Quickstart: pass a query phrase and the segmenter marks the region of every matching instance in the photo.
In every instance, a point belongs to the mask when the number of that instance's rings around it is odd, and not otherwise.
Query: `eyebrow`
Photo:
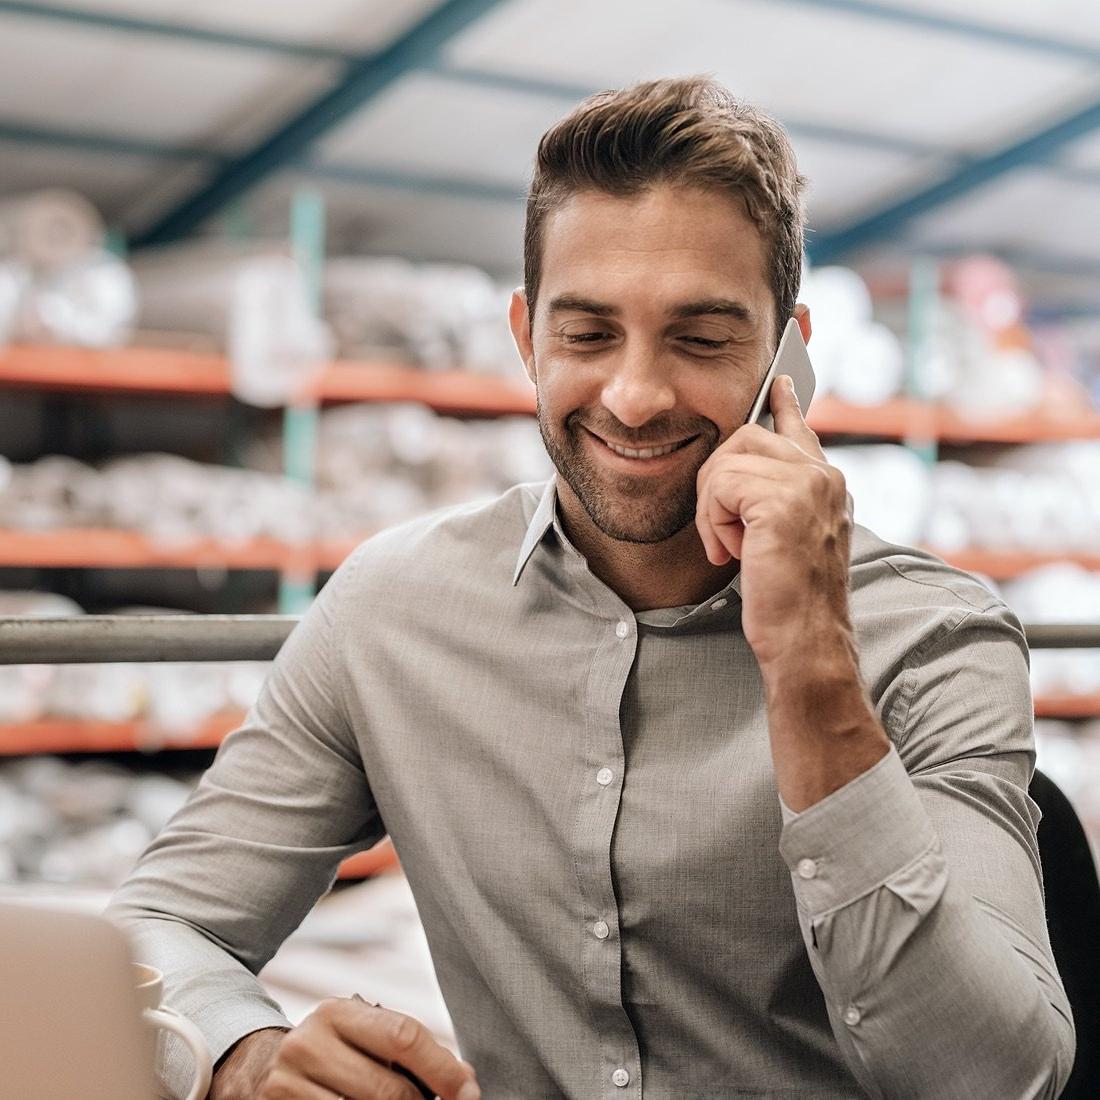
[[[677,319],[716,315],[732,317],[737,320],[750,323],[756,318],[753,312],[746,304],[735,300],[722,298],[707,298],[674,307],[669,314]]]
[[[685,319],[702,316],[726,316],[742,322],[751,323],[755,320],[755,314],[746,304],[735,300],[723,298],[707,298],[677,305],[668,311],[673,319]],[[571,294],[556,296],[549,304],[549,313],[576,312],[602,317],[615,316],[619,311],[616,306]]]
[[[603,317],[612,316],[618,312],[617,308],[609,304],[597,302],[593,300],[570,294],[566,294],[553,298],[549,305],[549,313],[566,312],[576,312],[590,314]]]

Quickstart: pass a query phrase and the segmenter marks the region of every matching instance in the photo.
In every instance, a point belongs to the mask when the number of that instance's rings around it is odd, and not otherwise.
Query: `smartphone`
[[[771,386],[777,376],[786,375],[792,378],[796,395],[803,415],[807,413],[816,388],[816,381],[806,346],[796,319],[792,317],[787,323],[776,353],[754,401],[746,423],[757,423],[774,432],[774,424],[770,409],[769,399]]]

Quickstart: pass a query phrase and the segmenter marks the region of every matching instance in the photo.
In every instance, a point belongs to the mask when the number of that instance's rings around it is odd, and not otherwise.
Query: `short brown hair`
[[[544,223],[548,215],[573,195],[588,190],[626,197],[638,194],[657,183],[691,185],[718,190],[740,199],[770,248],[770,280],[777,310],[777,340],[793,311],[801,277],[804,223],[801,194],[806,180],[798,174],[794,153],[785,131],[775,120],[734,97],[724,86],[704,76],[645,82],[623,90],[601,92],[587,98],[545,133],[540,142],[527,202],[524,248],[525,294],[533,318],[540,279]]]

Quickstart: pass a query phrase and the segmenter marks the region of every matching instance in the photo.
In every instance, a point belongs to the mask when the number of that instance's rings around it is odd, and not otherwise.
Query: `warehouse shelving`
[[[301,575],[334,570],[360,539],[324,539],[295,546],[264,537],[230,544],[207,538],[165,544],[139,532],[107,529],[66,529],[45,531],[0,531],[0,566],[52,568],[158,568],[270,570]],[[226,398],[231,393],[229,364],[223,356],[195,350],[143,347],[98,350],[64,347],[17,346],[0,351],[0,388],[57,393],[183,396]],[[1018,444],[1076,439],[1100,439],[1100,412],[1042,413],[988,421],[966,420],[948,408],[903,397],[875,406],[855,406],[826,395],[814,402],[808,421],[821,435],[953,443],[993,442]],[[439,412],[489,416],[534,414],[535,404],[532,388],[523,381],[462,371],[435,372],[387,362],[338,362],[324,367],[301,396],[308,402],[419,402]],[[172,743],[142,722],[112,723],[51,719],[0,728],[0,754],[39,752],[126,751],[149,746],[151,737],[168,748]],[[1100,569],[1100,554],[971,549],[937,552],[957,567],[1005,580],[1046,563],[1070,561],[1090,569]],[[1100,696],[1036,699],[1037,717],[1100,717]],[[177,743],[182,747],[214,747],[240,721],[237,715],[215,717]]]
[[[0,756],[54,753],[148,752],[175,748],[188,750],[216,748],[227,735],[243,721],[244,711],[228,711],[209,718],[182,735],[168,732],[145,720],[111,721],[71,718],[42,718],[20,723],[0,724]],[[397,867],[397,857],[389,838],[343,862],[339,873],[341,878],[361,878]]]
[[[46,531],[0,530],[0,567],[75,568],[161,568],[250,570],[314,569],[320,572],[332,572],[370,532],[364,531],[359,537],[323,539],[295,546],[270,538],[255,538],[240,542],[222,542],[207,538],[170,543],[160,542],[140,532],[112,529],[64,528]],[[1009,551],[974,548],[948,551],[932,548],[937,555],[958,568],[1000,580],[1010,579],[1032,569],[1057,562],[1071,562],[1087,569],[1100,570],[1100,553]]]
[[[232,392],[229,363],[223,356],[188,350],[128,347],[104,350],[66,347],[16,346],[0,351],[0,386],[17,389],[75,393],[215,396],[226,397]],[[419,402],[441,412],[472,412],[487,415],[531,415],[536,410],[531,386],[516,380],[462,371],[429,372],[418,368],[382,362],[365,363],[346,361],[325,366],[300,396],[327,402]]]

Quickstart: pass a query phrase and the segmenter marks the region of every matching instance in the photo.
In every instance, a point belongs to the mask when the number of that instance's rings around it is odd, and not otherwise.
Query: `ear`
[[[809,306],[799,302],[795,307],[793,313],[794,318],[797,320],[804,342],[808,344],[812,334],[812,329]]]
[[[509,307],[509,322],[514,341],[528,376],[532,383],[536,382],[530,319],[527,299],[523,286],[513,290]]]

